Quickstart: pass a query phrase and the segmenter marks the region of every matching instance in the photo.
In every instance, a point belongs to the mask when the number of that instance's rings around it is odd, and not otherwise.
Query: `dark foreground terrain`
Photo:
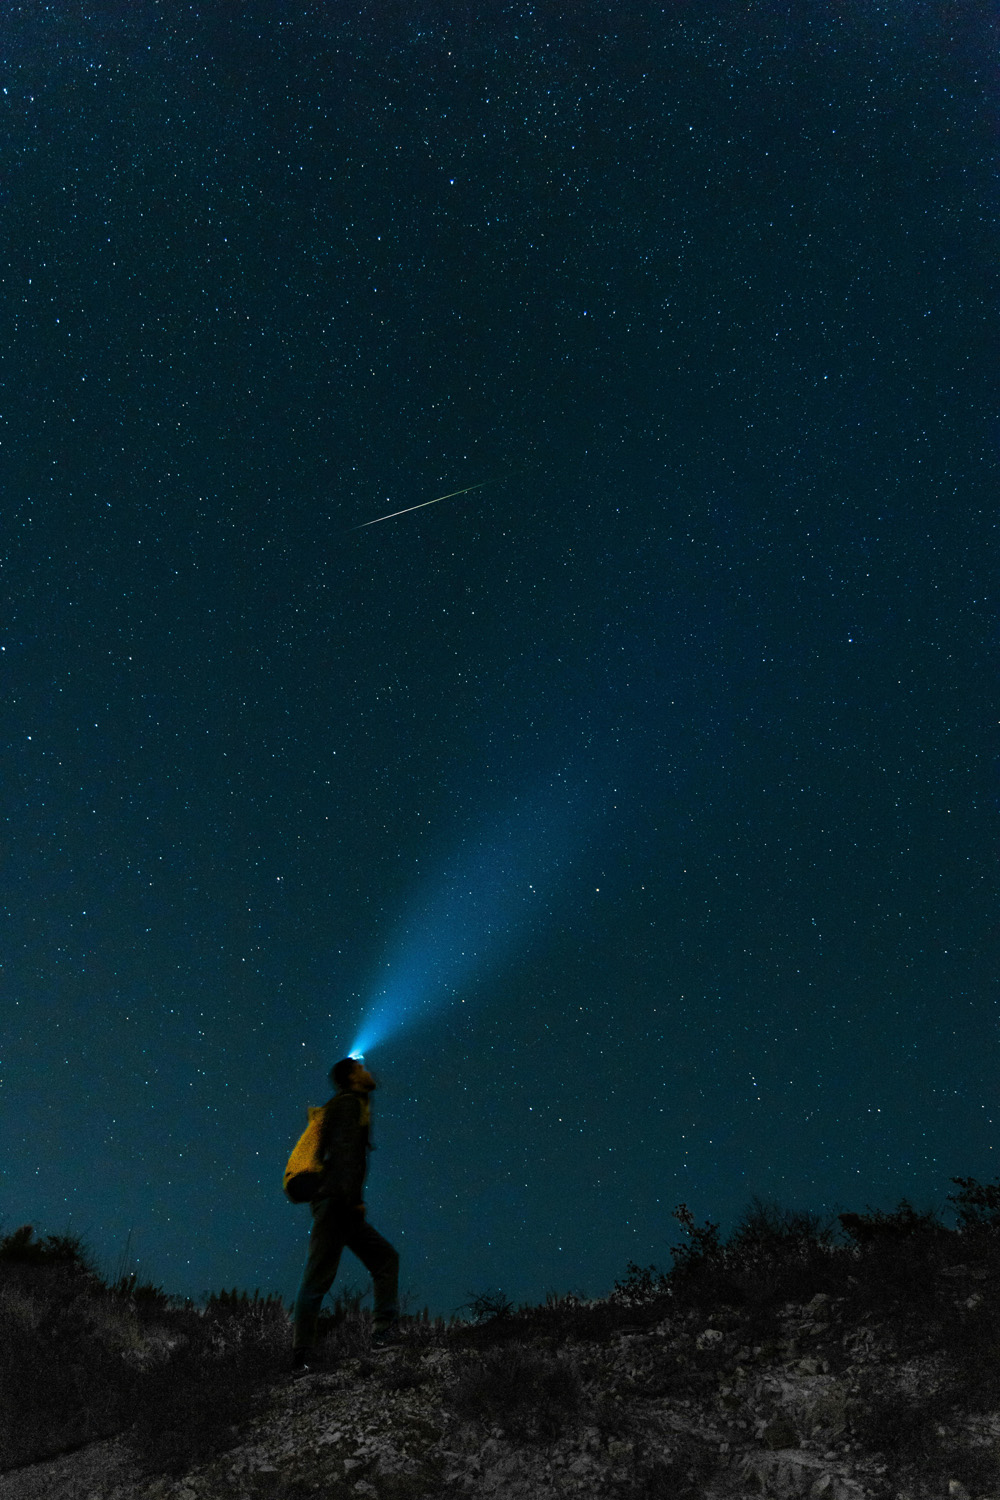
[[[0,1500],[284,1500],[458,1496],[545,1497],[563,1496],[709,1500],[748,1496],[834,1500],[961,1500],[1000,1496],[1000,1186],[954,1178],[955,1229],[903,1202],[894,1213],[841,1214],[837,1226],[754,1202],[726,1244],[713,1225],[696,1226],[683,1205],[675,1213],[686,1234],[668,1271],[632,1266],[605,1301],[552,1296],[544,1307],[513,1309],[502,1297],[474,1296],[460,1322],[405,1317],[396,1346],[373,1352],[367,1315],[357,1298],[342,1299],[324,1319],[319,1365],[294,1379],[289,1375],[290,1316],[277,1297],[220,1292],[200,1308],[123,1277],[109,1285],[92,1270],[78,1241],[22,1228],[0,1243]]]

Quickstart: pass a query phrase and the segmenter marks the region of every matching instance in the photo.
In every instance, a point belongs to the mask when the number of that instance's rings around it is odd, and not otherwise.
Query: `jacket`
[[[347,1209],[362,1205],[363,1186],[367,1170],[367,1156],[370,1149],[370,1101],[366,1095],[345,1091],[336,1094],[323,1108],[319,1153],[323,1164],[323,1173],[317,1197],[331,1199]]]

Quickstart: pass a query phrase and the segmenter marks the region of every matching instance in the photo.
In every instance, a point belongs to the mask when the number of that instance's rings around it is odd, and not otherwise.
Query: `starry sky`
[[[123,1266],[182,1295],[233,1285],[294,1295],[311,1221],[281,1195],[283,1166],[334,1061],[359,1044],[376,1076],[368,1217],[399,1249],[409,1305],[447,1313],[484,1289],[537,1303],[550,1291],[605,1296],[630,1260],[668,1266],[677,1203],[730,1229],[753,1195],[813,1211],[944,1204],[952,1176],[996,1177],[996,336],[998,37],[988,10],[943,0],[496,4],[226,0],[24,0],[2,18],[2,411],[0,1227],[80,1232],[109,1273]],[[341,1285],[367,1284],[347,1255]]]

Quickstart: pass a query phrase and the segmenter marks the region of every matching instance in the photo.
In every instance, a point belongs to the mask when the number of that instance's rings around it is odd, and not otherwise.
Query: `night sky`
[[[0,19],[2,646],[2,995],[0,1007],[0,1228],[82,1233],[98,1261],[192,1296],[227,1285],[294,1295],[311,1218],[281,1194],[283,1165],[337,1058],[360,1045],[376,1077],[368,1218],[400,1249],[403,1294],[444,1314],[485,1289],[535,1303],[553,1291],[605,1296],[630,1260],[669,1267],[679,1202],[729,1231],[752,1196],[815,1211],[944,1204],[952,1176],[996,1177],[997,517],[997,26],[987,7],[924,0],[554,4],[336,3],[24,0]],[[373,526],[362,523],[474,484],[482,487]],[[340,1284],[368,1284],[348,1254]]]

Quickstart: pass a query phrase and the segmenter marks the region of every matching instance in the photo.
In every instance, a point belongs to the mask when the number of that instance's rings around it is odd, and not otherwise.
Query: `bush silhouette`
[[[1000,1235],[1000,1181],[984,1185],[971,1178],[954,1178],[950,1180],[961,1190],[956,1194],[948,1195],[948,1201],[955,1205],[960,1233],[967,1236]]]
[[[838,1216],[841,1225],[850,1238],[860,1246],[884,1245],[887,1241],[895,1245],[903,1241],[921,1240],[938,1242],[949,1233],[932,1209],[919,1213],[903,1198],[892,1213],[869,1210],[864,1214],[842,1213]]]
[[[513,1305],[505,1296],[501,1290],[495,1293],[486,1292],[475,1294],[469,1293],[470,1300],[461,1306],[469,1309],[475,1322],[482,1323],[509,1317],[513,1311]]]
[[[67,1234],[61,1235],[49,1234],[42,1240],[36,1239],[34,1227],[28,1223],[0,1240],[0,1263],[6,1267],[23,1266],[74,1271],[84,1275],[92,1275],[92,1269],[79,1237]]]

